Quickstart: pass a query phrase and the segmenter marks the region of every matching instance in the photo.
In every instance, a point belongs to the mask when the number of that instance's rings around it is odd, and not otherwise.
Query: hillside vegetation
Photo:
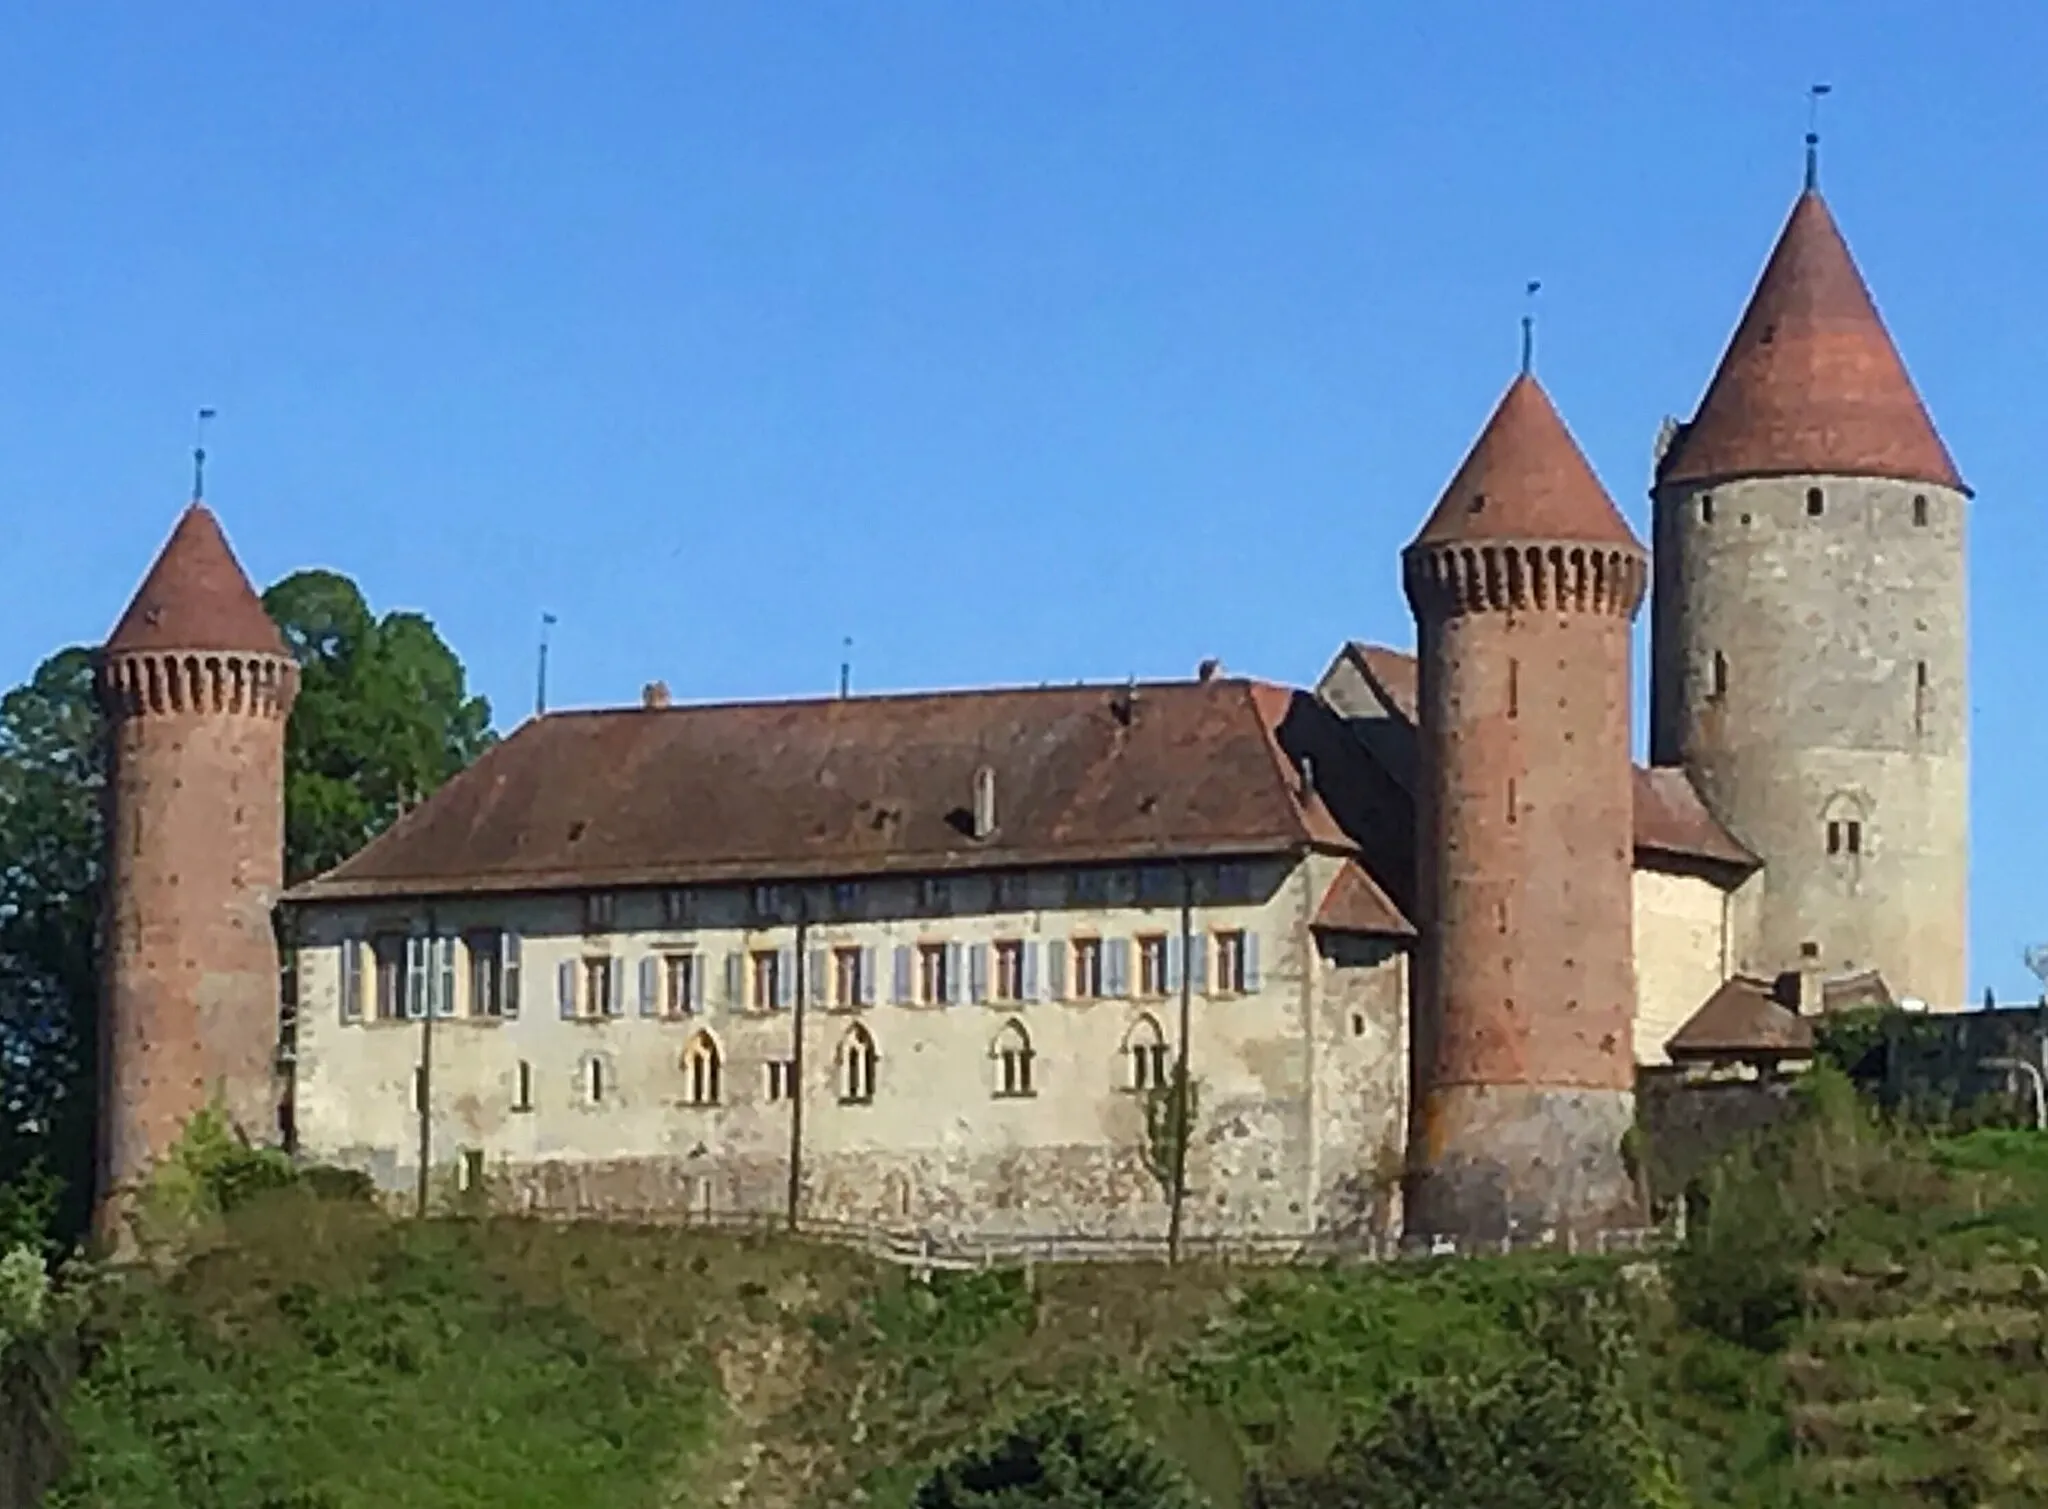
[[[75,1318],[15,1347],[18,1359],[78,1327],[82,1373],[62,1407],[72,1467],[47,1501],[61,1509],[319,1509],[687,1505],[1302,1509],[1318,1506],[1634,1509],[1687,1505],[2012,1505],[2048,1503],[2047,1143],[2032,1133],[1982,1132],[1946,1141],[1878,1129],[1844,1088],[1823,1078],[1803,1119],[1714,1171],[1685,1249],[1663,1264],[1515,1258],[1323,1269],[1084,1267],[915,1278],[836,1249],[788,1241],[484,1219],[392,1222],[362,1203],[268,1178],[244,1179],[198,1252],[173,1268],[90,1279],[55,1310]]]

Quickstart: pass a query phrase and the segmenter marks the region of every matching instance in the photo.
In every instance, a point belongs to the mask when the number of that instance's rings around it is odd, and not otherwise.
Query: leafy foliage
[[[330,571],[309,570],[290,575],[265,592],[264,603],[299,663],[301,684],[287,734],[287,875],[291,881],[319,872],[344,859],[473,760],[491,741],[489,703],[468,693],[464,668],[427,619],[416,612],[393,612],[376,619],[352,580]]]
[[[1122,1422],[1064,1402],[1047,1407],[1003,1430],[993,1443],[967,1453],[938,1470],[919,1490],[915,1509],[1202,1509],[1202,1502],[1174,1469]]]

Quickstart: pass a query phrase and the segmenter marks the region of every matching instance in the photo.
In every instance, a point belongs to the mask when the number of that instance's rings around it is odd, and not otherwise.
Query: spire
[[[1527,371],[1517,374],[1415,540],[1417,546],[1482,539],[1585,542],[1641,548],[1536,378]]]
[[[1698,483],[1733,477],[1824,474],[1894,478],[1966,490],[1911,381],[1824,198],[1811,186],[1799,196],[1693,420],[1676,437],[1659,468],[1659,483]]]
[[[185,511],[105,645],[108,652],[221,651],[285,656],[288,652],[278,631],[236,559],[212,511],[196,500]]]

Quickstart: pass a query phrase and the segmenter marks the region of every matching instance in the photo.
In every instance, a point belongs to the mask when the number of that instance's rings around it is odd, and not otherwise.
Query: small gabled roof
[[[1579,542],[1637,549],[1641,548],[1537,379],[1526,370],[1515,377],[1412,544],[1416,547],[1482,539]]]
[[[1751,1061],[1809,1057],[1815,1043],[1810,1023],[1778,1001],[1770,982],[1740,973],[1723,982],[1665,1045],[1672,1061]]]
[[[1697,484],[1738,477],[1818,474],[1893,478],[1967,490],[1912,382],[1840,230],[1818,191],[1810,188],[1797,200],[1692,421],[1677,433],[1658,468],[1659,484]]]
[[[187,507],[104,646],[107,652],[210,651],[287,656],[285,642],[233,553],[213,512],[196,500]]]
[[[1324,744],[1344,756],[1347,742],[1333,715],[1304,691],[1219,677],[1207,681],[975,691],[555,713],[527,722],[356,855],[292,892],[293,901],[621,886],[794,880],[1305,851],[1356,852],[1356,844],[1331,814],[1320,789],[1349,777],[1319,760],[1312,790],[1287,749],[1314,724],[1329,724]],[[980,770],[992,771],[995,830],[976,838],[969,817]]]
[[[1314,927],[1325,931],[1412,938],[1416,931],[1381,888],[1356,860],[1346,860],[1326,891],[1313,921]]]

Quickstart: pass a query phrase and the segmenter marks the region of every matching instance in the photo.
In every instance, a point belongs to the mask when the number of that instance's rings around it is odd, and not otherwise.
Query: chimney
[[[1823,972],[1819,957],[1819,946],[1816,942],[1807,941],[1801,943],[1798,976],[1798,1013],[1803,1016],[1817,1015],[1823,1008]]]
[[[670,703],[670,692],[664,681],[657,680],[644,685],[642,693],[642,707],[651,709],[668,707]]]
[[[1200,661],[1197,671],[1197,679],[1201,682],[1208,682],[1216,678],[1221,669],[1221,663],[1219,659],[1211,657]]]
[[[996,827],[996,804],[995,773],[991,765],[982,765],[975,771],[973,787],[972,836],[978,840],[986,840],[994,834]]]

